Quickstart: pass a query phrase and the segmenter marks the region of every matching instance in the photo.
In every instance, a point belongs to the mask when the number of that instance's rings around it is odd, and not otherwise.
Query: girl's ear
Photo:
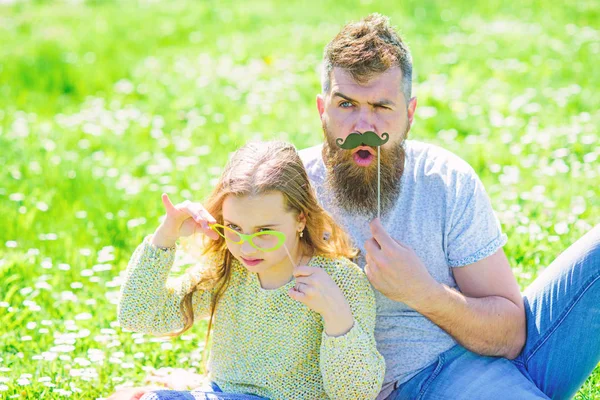
[[[300,232],[303,231],[306,226],[306,217],[304,213],[302,212],[299,213],[298,218],[299,225],[298,229]]]

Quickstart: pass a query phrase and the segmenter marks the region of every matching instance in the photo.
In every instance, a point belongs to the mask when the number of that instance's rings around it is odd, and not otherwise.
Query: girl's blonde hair
[[[222,206],[226,196],[254,196],[278,191],[284,196],[284,203],[288,211],[305,215],[306,223],[300,242],[302,253],[310,253],[333,257],[344,257],[352,259],[357,255],[358,251],[352,247],[349,236],[339,227],[328,213],[319,205],[314,191],[310,184],[305,168],[294,146],[280,141],[251,142],[236,151],[225,167],[223,174],[205,203],[203,205],[219,224],[223,224]],[[211,303],[210,316],[206,339],[207,345],[217,303],[229,284],[234,256],[229,251],[223,238],[219,236],[218,240],[206,239],[201,254],[207,258],[220,260],[215,264],[202,269],[199,280],[184,297],[181,304],[181,310],[184,316],[184,327],[172,336],[177,336],[190,329],[194,321],[192,298],[195,291],[198,287],[214,289]]]

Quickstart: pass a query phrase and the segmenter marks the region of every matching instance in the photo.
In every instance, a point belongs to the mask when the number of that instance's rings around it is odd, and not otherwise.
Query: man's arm
[[[499,249],[495,254],[469,265],[452,269],[460,292],[438,283],[428,297],[415,303],[413,308],[442,328],[467,349],[483,355],[498,356],[514,359],[520,354],[526,339],[526,321],[522,296],[503,250]]]
[[[483,355],[501,356],[511,359],[517,357],[525,343],[526,325],[523,302],[518,286],[502,248],[490,256],[470,265],[454,268],[454,277],[462,293],[436,282],[413,250],[391,238],[376,219],[371,224],[372,238],[365,243],[367,265],[365,271],[373,286],[390,299],[403,302],[423,315],[450,334],[459,343],[470,350]]]

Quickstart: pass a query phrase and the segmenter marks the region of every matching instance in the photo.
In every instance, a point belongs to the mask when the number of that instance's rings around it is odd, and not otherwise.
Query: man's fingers
[[[367,278],[371,282],[374,277],[374,273],[373,273],[371,265],[367,263],[364,268],[364,271]]]
[[[368,239],[367,239],[364,244],[365,250],[367,254],[373,255],[377,254],[381,252],[381,248],[378,242],[373,237]]]
[[[378,269],[378,265],[376,259],[368,254],[365,257],[365,259],[367,263],[371,268],[373,271],[377,269]]]
[[[393,238],[393,239],[396,243],[397,244],[401,247],[407,249],[409,249],[409,247],[397,239]]]
[[[365,273],[367,277],[371,282],[375,279],[379,272],[379,269],[375,260],[371,256],[367,255],[366,254],[365,261],[366,259],[366,264],[364,270]]]
[[[385,230],[379,219],[380,218],[376,218],[370,222],[370,226],[371,232],[373,236],[381,248],[391,247],[395,242],[389,235]]]

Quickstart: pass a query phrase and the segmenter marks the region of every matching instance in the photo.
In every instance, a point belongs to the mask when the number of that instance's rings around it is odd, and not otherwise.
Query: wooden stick
[[[377,160],[378,164],[378,217],[380,220],[380,207],[381,209],[380,202],[380,186],[381,188],[380,179],[380,148],[379,146],[377,147],[378,151],[378,157],[377,155],[378,161]]]

